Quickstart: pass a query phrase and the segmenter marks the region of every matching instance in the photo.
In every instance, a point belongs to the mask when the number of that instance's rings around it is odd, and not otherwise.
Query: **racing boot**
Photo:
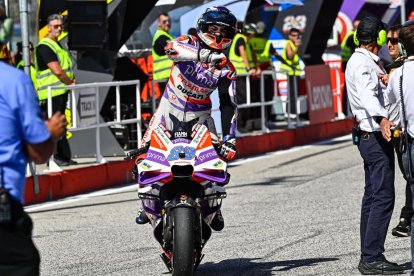
[[[221,210],[218,210],[215,215],[212,221],[211,222],[210,226],[213,230],[217,231],[221,231],[224,227],[224,220],[222,215]]]
[[[146,214],[145,210],[141,209],[138,212],[135,220],[137,224],[146,224],[150,222],[150,220]]]

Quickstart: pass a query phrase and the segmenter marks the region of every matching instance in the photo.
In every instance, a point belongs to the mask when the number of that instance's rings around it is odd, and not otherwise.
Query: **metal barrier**
[[[141,119],[141,108],[140,85],[139,79],[138,80],[126,81],[106,82],[71,85],[65,87],[65,89],[71,90],[70,100],[71,104],[72,120],[73,126],[67,131],[77,131],[89,129],[96,129],[96,161],[99,163],[105,163],[106,161],[101,154],[100,135],[100,128],[118,124],[123,125],[137,123],[137,144],[141,139],[142,134]],[[286,104],[287,128],[293,128],[302,126],[299,116],[300,104],[300,99],[298,91],[298,85],[295,80],[293,87],[290,87],[288,72],[284,71],[266,70],[259,75],[260,81],[260,101],[252,102],[250,80],[252,74],[248,73],[238,74],[237,77],[246,77],[246,103],[238,105],[238,109],[243,109],[255,107],[260,107],[261,129],[262,133],[268,133],[269,129],[266,125],[267,121],[266,114],[266,106],[270,106],[279,103]],[[116,118],[114,121],[102,123],[99,122],[100,114],[99,108],[95,108],[95,123],[87,126],[78,126],[76,103],[76,93],[80,93],[80,89],[89,88],[94,89],[96,103],[99,103],[99,87],[109,87],[116,86]],[[128,85],[136,85],[136,118],[133,119],[121,120],[121,103],[120,86],[125,86]],[[278,100],[274,98],[270,101],[265,101],[265,75],[272,75],[273,92],[273,96],[277,95],[276,73],[285,74],[288,85],[287,89],[286,100]],[[339,68],[335,68],[336,76],[336,90],[333,95],[337,97],[338,111],[338,118],[344,118],[340,96],[341,85]],[[291,119],[291,108],[290,93],[295,93],[296,103],[296,122],[293,126]],[[50,86],[48,89],[48,116],[52,117],[52,90],[62,88],[57,86]],[[154,96],[154,89],[152,89],[152,109],[154,113],[156,109],[156,100]],[[247,135],[238,131],[239,136]],[[159,82],[165,82],[169,79],[156,81]],[[50,163],[54,163],[51,158]],[[151,85],[154,86],[154,80]]]
[[[289,86],[289,76],[288,72],[282,71],[278,72],[271,70],[263,70],[260,75],[260,102],[251,102],[251,96],[250,77],[253,75],[249,73],[242,73],[237,75],[237,77],[246,77],[246,104],[238,104],[238,109],[244,109],[254,107],[261,107],[261,130],[264,134],[270,132],[266,125],[266,116],[265,107],[279,103],[276,101],[265,101],[265,94],[264,75],[271,75],[273,83],[273,95],[277,95],[277,91],[275,82],[276,80],[276,73],[286,74],[287,80]],[[286,100],[280,101],[288,106],[286,108],[288,128],[293,128],[291,120],[290,105],[292,104],[290,101],[290,93],[295,93],[296,103],[296,113],[298,113],[300,109],[300,102],[298,92],[298,86],[295,80],[293,89],[288,86]],[[297,114],[296,119],[296,127],[303,126],[299,118],[299,114]],[[239,133],[237,134],[244,135]]]
[[[132,80],[130,81],[102,82],[98,83],[94,83],[71,85],[65,86],[65,89],[71,90],[71,97],[70,97],[72,117],[72,127],[68,128],[68,131],[77,131],[89,129],[96,129],[96,161],[99,163],[106,163],[106,161],[101,154],[100,135],[100,127],[108,127],[112,125],[119,124],[123,125],[137,123],[137,144],[141,139],[142,133],[141,120],[141,108],[140,85],[140,80]],[[96,105],[95,112],[95,123],[87,126],[78,126],[76,103],[76,93],[80,93],[80,90],[85,88],[92,88],[94,91]],[[99,87],[111,87],[116,86],[116,120],[111,122],[100,123],[99,92]],[[120,86],[126,86],[129,85],[135,85],[136,89],[136,118],[134,119],[121,120],[121,103]],[[52,117],[52,90],[57,89],[62,89],[62,86],[48,86],[48,117]],[[52,159],[48,162],[57,166]]]

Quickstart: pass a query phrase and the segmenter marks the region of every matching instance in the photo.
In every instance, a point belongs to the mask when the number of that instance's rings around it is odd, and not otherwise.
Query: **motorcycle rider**
[[[235,97],[235,83],[236,75],[234,67],[222,51],[229,47],[236,32],[236,18],[228,9],[222,6],[215,6],[207,9],[199,18],[196,26],[197,36],[185,35],[167,43],[165,50],[169,58],[174,61],[170,76],[159,105],[151,120],[148,128],[141,142],[143,148],[150,141],[151,133],[155,127],[162,123],[170,130],[172,129],[172,122],[175,118],[187,122],[194,120],[208,127],[214,144],[221,144],[220,156],[227,161],[234,159],[236,152],[236,141],[235,136],[237,112]],[[210,98],[211,93],[218,88],[219,92],[221,117],[222,125],[223,141],[219,140],[211,113],[212,104]],[[214,230],[219,231],[225,226],[219,210],[210,225]],[[140,210],[136,218],[137,224],[144,224],[150,221],[144,211]],[[146,154],[138,156],[136,163],[144,159]]]

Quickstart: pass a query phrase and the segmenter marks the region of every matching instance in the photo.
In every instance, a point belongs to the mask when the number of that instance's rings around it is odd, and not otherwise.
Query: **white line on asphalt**
[[[114,194],[119,193],[125,191],[138,190],[138,184],[133,184],[125,187],[115,188],[111,188],[103,190],[75,196],[66,198],[51,202],[42,203],[25,207],[25,212],[33,212],[49,208],[71,203],[96,197],[106,195]],[[295,152],[314,147],[314,146],[328,144],[332,142],[339,141],[351,141],[351,135],[347,135],[339,137],[310,144],[311,145],[298,146],[290,149],[284,150],[280,150],[272,152],[267,153],[267,154],[255,157],[241,159],[236,161],[229,164],[229,167],[243,164],[249,162],[271,157],[279,155],[289,154],[290,153]]]
[[[328,144],[332,142],[340,141],[351,141],[351,135],[347,135],[339,137],[338,137],[313,143],[308,145],[294,147],[289,149],[270,152],[260,156],[241,159],[238,160],[229,164],[229,167],[234,166],[240,165],[245,163],[258,160],[275,156],[280,155],[288,154],[294,152],[300,151],[306,149],[311,148],[317,145],[321,145]]]
[[[60,205],[71,203],[91,198],[106,195],[114,194],[126,191],[134,190],[138,190],[138,184],[133,184],[125,187],[115,188],[111,188],[103,190],[93,192],[85,194],[78,195],[61,199],[51,202],[42,203],[25,207],[25,211],[30,213],[31,212],[38,211],[42,209],[59,206]]]

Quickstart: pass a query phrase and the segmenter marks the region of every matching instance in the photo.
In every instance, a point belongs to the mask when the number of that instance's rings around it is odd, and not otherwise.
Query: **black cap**
[[[380,31],[381,30],[385,30],[386,28],[385,24],[376,18],[371,16],[367,17],[366,17],[361,20],[358,26],[356,35],[358,39],[361,43],[369,43],[374,42],[377,40],[377,36]]]

